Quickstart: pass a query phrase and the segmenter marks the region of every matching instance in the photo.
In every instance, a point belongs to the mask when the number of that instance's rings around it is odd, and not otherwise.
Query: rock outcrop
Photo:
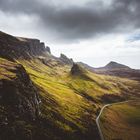
[[[51,52],[50,47],[46,46],[45,50],[50,54],[51,54]]]
[[[50,67],[66,65],[70,65],[71,67],[73,64],[73,60],[67,57],[66,55],[62,54],[61,54],[59,58],[52,55],[51,52],[50,48],[44,44],[44,43],[37,39],[33,39],[27,38],[17,37],[1,32],[0,33],[0,56],[4,58],[8,59],[12,61],[19,59],[23,60],[24,59],[28,60],[30,59],[37,58],[43,62],[46,65]]]
[[[6,113],[5,116],[7,120],[7,122],[18,118],[22,118],[24,120],[35,120],[39,117],[40,111],[39,107],[40,99],[37,90],[35,86],[30,79],[29,75],[26,72],[23,66],[19,64],[14,67],[16,68],[9,70],[13,73],[16,74],[16,77],[10,80],[4,79],[0,79],[0,107],[3,107]],[[8,68],[10,68],[9,66]]]
[[[71,69],[71,74],[74,75],[82,75],[87,72],[79,65],[75,63],[73,63],[73,65]]]
[[[64,64],[73,65],[73,59],[69,58],[65,55],[64,54],[60,54],[60,59]]]
[[[0,56],[5,57],[3,58],[7,58],[11,60],[19,58],[30,59],[32,57],[44,56],[47,54],[45,53],[50,53],[50,49],[49,47],[45,47],[45,45],[42,41],[41,43],[40,40],[36,39],[31,39],[16,37],[12,36],[2,32],[0,32],[0,45],[1,43],[0,48]]]

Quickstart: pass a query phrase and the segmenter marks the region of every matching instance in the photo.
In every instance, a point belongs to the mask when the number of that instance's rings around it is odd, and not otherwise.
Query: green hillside
[[[121,78],[96,74],[87,70],[66,57],[57,58],[48,52],[43,44],[39,40],[18,38],[2,33],[0,37],[0,49],[2,50],[0,53],[0,122],[0,136],[1,140],[25,140],[95,140],[99,140],[99,135],[95,120],[102,106],[108,103],[117,102],[139,97],[140,90],[139,81],[131,80],[125,78]]]

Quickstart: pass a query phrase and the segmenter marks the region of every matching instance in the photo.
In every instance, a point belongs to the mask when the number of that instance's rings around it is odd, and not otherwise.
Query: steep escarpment
[[[3,106],[6,111],[8,112],[7,121],[12,118],[13,118],[14,120],[15,116],[21,118],[29,120],[36,120],[40,113],[39,106],[40,101],[38,92],[35,86],[32,81],[31,81],[29,76],[26,71],[22,65],[13,63],[8,61],[4,59],[0,59],[1,63],[0,65],[1,67],[0,76],[0,104],[1,108]],[[10,77],[10,73],[12,74]]]
[[[74,63],[71,69],[71,74],[74,75],[78,75],[76,76],[80,75],[84,75],[85,72],[86,74],[86,70],[85,70],[79,65],[75,63]]]
[[[25,60],[31,60],[36,58],[41,60],[44,64],[49,66],[51,67],[65,65],[71,65],[73,64],[73,60],[68,58],[66,55],[63,54],[62,53],[60,57],[56,57],[51,54],[51,51],[49,47],[44,45],[46,44],[37,39],[33,39],[20,37],[16,37],[2,32],[0,32],[0,56],[4,58],[8,59],[12,61],[19,60],[27,59]]]
[[[0,139],[3,140],[16,140],[20,138],[21,140],[30,139],[32,138],[32,134],[31,129],[26,126],[32,125],[29,127],[33,127],[34,123],[39,120],[41,114],[40,109],[40,102],[41,102],[38,91],[35,85],[31,80],[29,76],[24,68],[21,64],[18,64],[2,58],[0,58]]]
[[[72,59],[67,57],[66,55],[62,54],[60,54],[60,60],[65,64],[69,65],[73,65],[73,63],[74,63]]]
[[[18,58],[23,59],[29,59],[33,57],[37,57],[41,55],[45,55],[46,53],[50,53],[50,51],[48,47],[45,47],[45,44],[36,39],[31,39],[16,37],[12,36],[2,32],[0,32],[0,56],[6,58],[11,59],[9,60],[20,59]]]

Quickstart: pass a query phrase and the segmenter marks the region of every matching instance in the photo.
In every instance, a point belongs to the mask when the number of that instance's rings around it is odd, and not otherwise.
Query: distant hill
[[[133,69],[125,65],[121,64],[120,64],[116,62],[110,61],[112,62],[110,62],[106,65],[104,67],[100,67],[98,68],[92,67],[88,65],[81,62],[79,62],[80,65],[92,72],[99,74],[109,75],[122,77],[123,78],[127,78],[140,81],[140,70]]]
[[[119,63],[112,61],[106,65],[105,67],[102,68],[102,69],[109,69],[110,70],[110,69],[132,69],[130,67],[126,66],[127,65],[119,64]],[[100,68],[101,69],[101,68]]]

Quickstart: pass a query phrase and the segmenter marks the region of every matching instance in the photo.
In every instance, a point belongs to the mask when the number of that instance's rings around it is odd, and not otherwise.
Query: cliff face
[[[85,73],[85,71],[82,67],[75,63],[74,63],[71,69],[71,74],[74,75],[81,75]]]
[[[46,48],[44,43],[40,42],[40,40],[34,39],[30,39],[15,37],[2,32],[0,32],[0,51],[1,49],[0,53],[0,57],[1,56],[5,58],[9,58],[8,59],[12,60],[16,58],[21,58],[28,59],[32,57],[40,56],[41,55],[45,55],[46,53],[50,53],[49,47]]]
[[[37,90],[35,86],[30,79],[28,74],[26,72],[22,65],[18,64],[14,64],[10,63],[9,65],[9,61],[2,59],[1,60],[1,64],[3,60],[3,65],[1,65],[1,69],[2,67],[4,71],[0,71],[0,75],[5,75],[2,77],[0,76],[0,107],[4,108],[5,112],[9,112],[7,113],[9,114],[5,115],[7,122],[11,120],[12,117],[12,119],[21,118],[27,120],[33,120],[37,119],[40,113],[39,106],[40,101],[39,96]],[[10,77],[7,78],[8,75],[9,77],[9,72],[10,73],[15,76]],[[4,119],[2,122],[6,119],[4,118]],[[7,68],[8,66],[8,70]]]
[[[28,51],[30,55],[35,56],[46,55],[44,54],[49,53],[50,55],[51,51],[50,53],[50,48],[47,46],[46,48],[45,45],[42,41],[41,43],[40,40],[34,39],[25,39],[27,44],[28,44],[27,47],[28,45],[28,50],[25,51]]]
[[[71,65],[73,64],[73,60],[68,58],[67,56],[63,54],[58,58],[52,55],[51,52],[50,48],[44,44],[44,43],[37,39],[33,39],[17,37],[6,34],[7,33],[0,32],[0,56],[2,57],[13,61],[17,59],[26,59],[28,60],[34,58],[39,58],[44,64],[52,67],[60,65]]]
[[[40,100],[38,91],[35,85],[31,80],[29,76],[23,66],[14,62],[12,62],[6,59],[0,58],[0,139],[3,140],[19,140],[17,139],[24,140],[32,140],[32,129],[36,123],[40,118],[41,112],[40,110],[40,106],[41,100]]]
[[[67,57],[66,55],[62,54],[60,55],[60,59],[64,64],[73,65],[73,60],[72,59]]]

